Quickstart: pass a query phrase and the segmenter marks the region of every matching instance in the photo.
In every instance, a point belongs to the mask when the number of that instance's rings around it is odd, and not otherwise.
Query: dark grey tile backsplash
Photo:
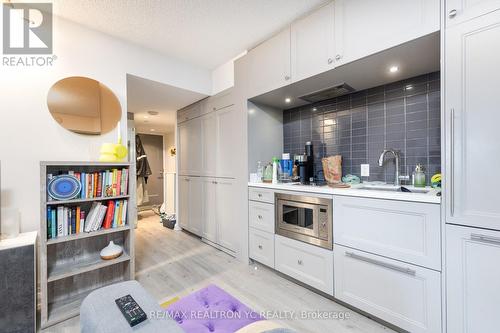
[[[393,181],[395,164],[388,156],[384,167],[378,167],[378,159],[383,148],[392,148],[401,151],[401,160],[400,171],[402,175],[411,175],[416,165],[421,164],[425,166],[428,182],[433,174],[440,172],[441,164],[440,133],[440,72],[434,72],[343,96],[333,99],[292,109],[284,110],[284,151],[292,154],[300,154],[304,152],[304,146],[307,141],[313,141],[315,153],[315,171],[318,177],[322,177],[321,157],[339,154],[343,157],[343,175],[350,174],[360,176],[360,164],[370,164],[370,180]]]

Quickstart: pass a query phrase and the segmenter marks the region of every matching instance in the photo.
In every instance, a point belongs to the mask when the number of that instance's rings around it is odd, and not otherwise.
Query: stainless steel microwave
[[[332,199],[314,197],[299,195],[282,194],[278,193],[276,196],[276,233],[282,236],[294,239],[329,249],[333,249],[333,222],[332,209],[333,203]]]

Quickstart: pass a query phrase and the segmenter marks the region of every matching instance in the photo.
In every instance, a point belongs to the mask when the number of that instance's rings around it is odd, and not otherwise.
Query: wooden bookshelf
[[[81,303],[86,296],[95,289],[117,282],[134,279],[134,228],[136,215],[135,200],[135,167],[129,163],[69,162],[41,162],[40,251],[41,323],[42,329],[78,315]],[[89,232],[78,233],[51,239],[47,239],[47,207],[89,205],[95,201],[128,200],[126,225]],[[127,195],[66,200],[62,201],[52,200],[47,202],[47,174],[63,174],[69,171],[82,172],[98,172],[115,168],[120,169],[126,168],[129,170],[128,188]],[[120,257],[110,260],[102,260],[99,255],[100,250],[106,246],[111,240],[123,247],[124,252]]]

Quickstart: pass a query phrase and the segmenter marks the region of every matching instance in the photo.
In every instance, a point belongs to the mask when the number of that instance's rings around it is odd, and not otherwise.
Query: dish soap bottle
[[[426,176],[424,171],[424,167],[420,164],[417,164],[413,173],[413,186],[418,187],[425,187],[426,185]]]
[[[278,158],[274,157],[272,159],[273,170],[272,177],[272,182],[273,184],[277,184],[278,182],[279,166],[279,162]]]

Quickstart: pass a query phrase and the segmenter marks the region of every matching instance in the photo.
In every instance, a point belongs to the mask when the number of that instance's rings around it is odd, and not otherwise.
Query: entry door
[[[138,134],[141,140],[151,168],[152,175],[148,177],[146,188],[149,195],[149,201],[144,203],[142,206],[162,205],[164,201],[164,180],[163,174],[164,170],[163,155],[163,136],[158,135]]]

